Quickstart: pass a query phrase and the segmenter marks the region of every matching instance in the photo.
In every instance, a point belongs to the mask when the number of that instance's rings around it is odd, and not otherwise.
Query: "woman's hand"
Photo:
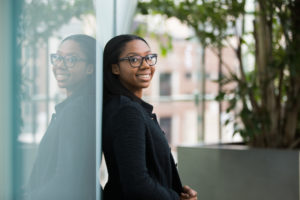
[[[187,185],[183,187],[183,192],[181,193],[180,200],[197,200],[197,192],[189,187],[189,185],[188,187]]]

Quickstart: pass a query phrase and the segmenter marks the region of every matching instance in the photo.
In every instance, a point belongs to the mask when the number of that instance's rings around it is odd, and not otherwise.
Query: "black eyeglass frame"
[[[54,62],[56,61],[53,60],[55,56],[57,56],[63,59],[58,62],[64,61],[63,62],[65,67],[66,66],[68,68],[73,68],[76,64],[76,63],[81,61],[84,62],[88,59],[81,58],[74,55],[61,56],[61,55],[55,53],[51,53],[53,54],[50,54],[50,60],[51,64],[55,66],[56,65],[58,64]],[[66,57],[72,57],[74,59],[75,57],[75,59],[72,63],[71,65],[67,65]]]
[[[143,56],[136,55],[132,56],[128,56],[128,57],[121,58],[117,61],[120,61],[118,62],[128,60],[129,62],[131,67],[133,68],[137,68],[141,67],[144,60],[145,59],[147,64],[150,66],[154,66],[157,62],[157,56],[159,56],[155,53],[151,54],[149,54],[143,57]],[[139,66],[133,66],[130,60],[130,58],[134,58],[132,57],[139,57],[141,58],[141,62],[140,62]],[[156,59],[154,64],[149,64],[147,59],[146,58],[150,56],[154,56]]]

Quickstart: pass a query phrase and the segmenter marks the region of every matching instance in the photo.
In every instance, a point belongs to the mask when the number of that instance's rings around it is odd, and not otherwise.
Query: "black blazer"
[[[164,200],[179,199],[180,192],[182,192],[182,186],[167,140],[156,119],[156,115],[152,113],[153,107],[149,104],[142,101],[139,103],[124,96],[116,96],[104,104],[103,117],[103,128],[102,134],[103,150],[109,174],[108,182],[105,186],[103,194],[105,200],[112,199],[117,200],[121,199]]]
[[[36,200],[83,200],[95,200],[95,194],[96,171],[95,152],[95,101],[94,84],[92,81],[88,81],[71,96],[55,107],[56,112],[53,116],[45,134],[42,139],[38,150],[37,155],[25,193],[25,199]]]

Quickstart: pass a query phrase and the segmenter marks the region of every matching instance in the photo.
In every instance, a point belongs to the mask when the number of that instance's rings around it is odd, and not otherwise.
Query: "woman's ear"
[[[112,74],[117,75],[121,74],[120,73],[120,69],[118,65],[116,64],[112,64]]]
[[[89,75],[93,74],[94,72],[94,65],[93,64],[89,64],[87,67],[86,73]]]

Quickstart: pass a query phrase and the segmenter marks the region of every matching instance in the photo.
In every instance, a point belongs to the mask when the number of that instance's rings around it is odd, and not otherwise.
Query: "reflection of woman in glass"
[[[148,87],[154,74],[157,55],[153,53],[145,40],[137,36],[131,35],[120,35],[110,40],[106,45],[104,51],[104,98],[103,121],[103,150],[109,175],[108,181],[104,189],[104,200],[112,199],[116,200],[121,199],[165,200],[174,199],[197,199],[197,193],[187,186],[182,187],[174,161],[167,140],[156,119],[156,115],[152,111],[153,107],[149,104],[141,100],[143,89]]]
[[[37,200],[54,200],[95,199],[94,195],[94,191],[96,179],[95,168],[95,86],[96,42],[94,38],[86,35],[73,35],[64,39],[61,43],[56,53],[51,55],[51,62],[53,66],[53,72],[60,88],[65,88],[67,93],[67,99],[55,107],[56,113],[52,115],[52,118],[48,128],[39,146],[38,153],[30,178],[28,186],[27,195],[28,199]]]

